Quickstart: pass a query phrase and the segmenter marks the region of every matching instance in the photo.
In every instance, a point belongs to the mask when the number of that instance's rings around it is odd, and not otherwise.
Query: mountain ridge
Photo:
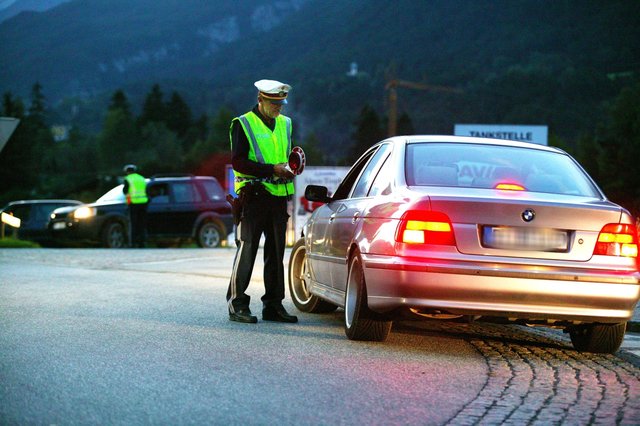
[[[218,0],[215,4],[194,0],[112,0],[108,5],[99,0],[68,1],[44,13],[20,14],[0,24],[0,57],[7,58],[7,66],[0,68],[0,90],[27,97],[32,84],[39,80],[51,104],[58,105],[64,98],[105,99],[114,91],[123,87],[136,105],[155,82],[170,91],[179,89],[196,112],[214,113],[225,104],[238,111],[251,106],[255,98],[250,83],[261,78],[274,78],[293,84],[289,109],[307,133],[316,132],[338,146],[344,141],[359,110],[368,103],[383,114],[386,110],[384,85],[390,77],[458,88],[465,93],[459,96],[405,90],[400,93],[400,110],[410,112],[417,132],[451,132],[453,122],[520,122],[551,125],[552,132],[573,139],[593,126],[605,103],[617,94],[626,81],[611,82],[607,74],[631,72],[632,77],[640,68],[640,2],[614,0],[604,3],[600,1],[500,0],[481,2],[470,0],[393,1],[377,0]],[[346,76],[350,63],[358,62],[359,75]]]

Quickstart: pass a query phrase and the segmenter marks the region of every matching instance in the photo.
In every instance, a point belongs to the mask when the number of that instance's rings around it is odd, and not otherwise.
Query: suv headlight
[[[80,207],[73,212],[73,215],[74,219],[84,219],[95,216],[96,214],[96,209],[94,208],[83,206],[84,207]]]

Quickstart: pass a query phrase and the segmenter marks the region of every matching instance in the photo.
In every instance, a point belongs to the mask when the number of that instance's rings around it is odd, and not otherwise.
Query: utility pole
[[[384,89],[388,92],[388,137],[395,136],[397,131],[397,87],[401,87],[416,90],[423,90],[454,93],[462,93],[462,90],[445,86],[437,86],[403,80],[397,79],[389,79]]]

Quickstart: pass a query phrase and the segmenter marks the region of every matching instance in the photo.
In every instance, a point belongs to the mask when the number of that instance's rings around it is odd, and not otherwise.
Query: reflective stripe
[[[235,182],[263,182],[275,184],[286,184],[294,181],[290,179],[280,178],[257,178],[237,176],[235,178]]]
[[[247,118],[244,115],[239,117],[239,119],[243,124],[247,134],[249,136],[257,161],[262,164],[266,164],[263,156],[252,128]]]
[[[292,147],[291,126],[291,119],[287,117],[285,120],[286,126],[287,141],[288,141],[287,153],[288,155],[291,151]]]

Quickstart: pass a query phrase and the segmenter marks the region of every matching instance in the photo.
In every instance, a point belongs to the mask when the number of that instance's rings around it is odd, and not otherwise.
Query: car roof
[[[450,143],[473,144],[496,145],[515,147],[527,148],[560,153],[566,153],[558,148],[533,143],[500,139],[460,136],[442,135],[412,135],[408,136],[397,136],[386,139],[379,143],[386,143],[390,142],[394,144],[429,143]]]

